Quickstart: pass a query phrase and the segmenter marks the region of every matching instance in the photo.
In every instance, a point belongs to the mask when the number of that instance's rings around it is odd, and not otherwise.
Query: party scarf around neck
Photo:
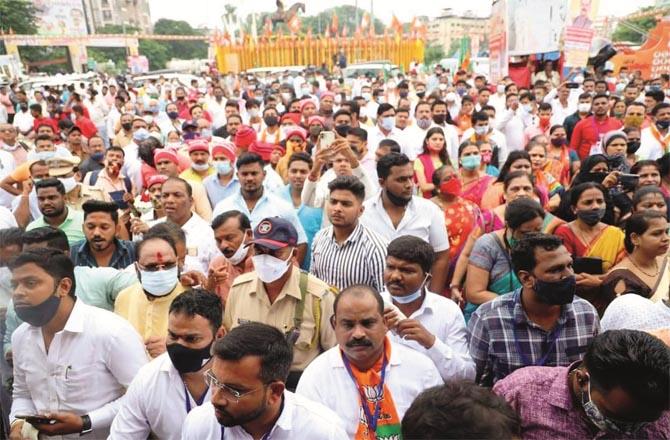
[[[358,370],[355,365],[351,364],[345,354],[341,352],[344,364],[359,392],[359,398],[361,405],[364,401],[367,408],[361,406],[359,411],[360,415],[355,440],[364,440],[401,439],[401,425],[390,390],[385,382],[385,371],[391,356],[391,344],[387,337],[384,342],[384,353],[371,369],[364,371]],[[383,390],[381,394],[379,392],[380,384]]]

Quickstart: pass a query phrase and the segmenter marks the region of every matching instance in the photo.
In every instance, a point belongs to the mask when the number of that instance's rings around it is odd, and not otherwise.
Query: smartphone
[[[330,147],[335,140],[335,133],[332,131],[322,131],[319,136],[319,149],[326,149],[330,148]]]
[[[575,89],[579,88],[579,84],[576,82],[568,82],[566,85],[567,88],[570,89]]]
[[[51,425],[56,423],[56,420],[48,418],[42,415],[16,415],[15,418],[24,420],[29,423],[33,425],[38,424],[49,424]]]
[[[127,191],[121,190],[117,191],[113,191],[108,193],[110,196],[113,202],[117,205],[119,209],[124,210],[128,208],[128,204],[124,199],[123,201],[123,197],[126,192]]]

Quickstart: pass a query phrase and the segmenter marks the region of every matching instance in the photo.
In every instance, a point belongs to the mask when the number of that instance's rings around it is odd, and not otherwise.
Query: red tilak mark
[[[163,257],[161,253],[159,252],[156,253],[157,262],[160,264],[164,263],[163,262]]]

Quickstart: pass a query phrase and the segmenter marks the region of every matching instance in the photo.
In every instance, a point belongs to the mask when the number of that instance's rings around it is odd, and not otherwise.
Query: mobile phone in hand
[[[330,148],[330,147],[333,143],[335,140],[335,133],[332,131],[322,131],[319,136],[319,145],[318,143],[319,150],[326,149]]]
[[[15,418],[24,420],[32,425],[39,424],[49,424],[51,425],[56,423],[56,420],[47,417],[43,415],[16,415]]]

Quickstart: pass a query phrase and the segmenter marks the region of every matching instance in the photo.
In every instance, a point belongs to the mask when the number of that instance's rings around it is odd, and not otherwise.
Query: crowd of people
[[[48,436],[123,439],[180,439],[647,438],[670,438],[670,224],[670,77],[641,78],[640,72],[574,71],[562,79],[548,61],[529,84],[517,84],[509,76],[493,84],[485,76],[437,67],[426,74],[415,68],[404,74],[346,78],[319,68],[259,75],[210,72],[188,85],[160,78],[136,87],[122,77],[100,76],[90,84],[22,90],[15,84],[0,87],[0,304],[2,311],[2,408],[7,436],[14,440]]]

